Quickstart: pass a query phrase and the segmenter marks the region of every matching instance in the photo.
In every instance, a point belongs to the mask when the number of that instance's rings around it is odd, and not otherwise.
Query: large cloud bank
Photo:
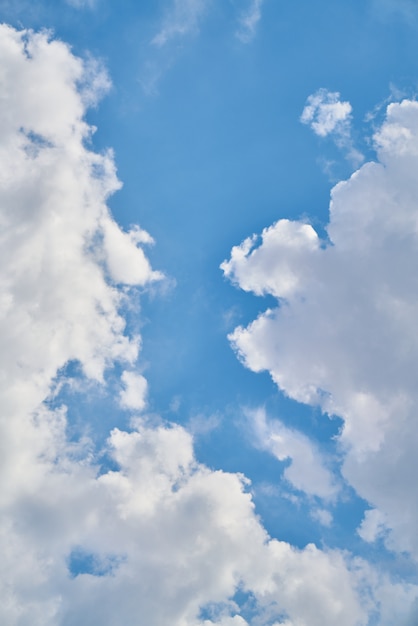
[[[137,418],[128,433],[115,428],[108,437],[107,452],[113,458],[114,470],[100,469],[97,456],[87,441],[68,440],[65,405],[55,410],[47,400],[56,390],[62,368],[70,361],[79,361],[85,377],[105,384],[105,370],[119,360],[123,368],[120,400],[123,407],[141,411],[146,405],[146,380],[134,370],[141,339],[127,334],[122,310],[130,288],[143,287],[160,277],[150,266],[141,247],[152,239],[137,227],[126,233],[112,219],[105,201],[119,186],[111,153],[97,155],[89,146],[92,130],[85,121],[86,108],[108,84],[104,75],[75,57],[67,46],[44,33],[20,32],[4,25],[0,27],[0,155],[1,283],[0,476],[0,623],[10,626],[135,626],[244,626],[248,623],[293,626],[365,626],[379,605],[381,623],[391,624],[404,614],[416,595],[414,587],[390,584],[364,562],[337,551],[321,550],[310,544],[303,551],[268,536],[256,515],[244,476],[209,470],[195,460],[191,436],[179,426],[151,425]],[[354,451],[347,469],[354,482],[358,465],[383,451],[384,437],[376,438],[375,431],[390,427],[394,407],[401,407],[405,429],[412,419],[407,397],[398,395],[366,430],[359,419],[349,421],[343,439]],[[305,266],[304,255],[321,258],[314,235],[308,227],[285,225],[291,257],[301,271]],[[372,388],[362,388],[353,399],[350,386],[345,394],[333,396],[333,411],[380,405]],[[235,339],[254,368],[267,367],[272,356],[261,341],[257,363],[250,355],[254,328],[237,332]],[[289,363],[288,380],[277,379],[296,396],[314,400],[315,390],[298,381]],[[398,133],[381,133],[382,149],[388,154],[398,138],[397,151],[403,146],[408,164],[408,135],[401,126]],[[402,296],[414,276],[408,271],[398,284],[400,307],[386,294],[396,311],[412,324],[413,309],[404,310]],[[253,617],[242,612],[233,597],[238,589],[248,594]],[[394,274],[405,265],[413,237],[404,242],[402,259],[386,264]],[[294,302],[310,276],[295,277]],[[357,258],[347,279],[356,288]],[[270,314],[256,322],[259,326],[273,323]],[[357,453],[356,441],[364,431],[362,450]],[[369,167],[362,176],[372,176],[376,166]],[[414,352],[410,342],[403,347],[406,354]],[[254,276],[263,276],[262,262]],[[394,358],[406,358],[397,348]],[[407,106],[401,111],[413,118]],[[403,222],[391,214],[395,225]],[[316,260],[309,265],[313,276]],[[301,444],[294,445],[296,457]]]
[[[407,100],[389,105],[384,122],[374,137],[378,160],[364,165],[346,181],[335,186],[332,192],[327,241],[321,241],[310,224],[283,219],[263,231],[260,244],[255,236],[233,249],[231,259],[223,264],[224,272],[243,289],[259,294],[272,294],[278,299],[279,307],[267,311],[246,328],[237,328],[230,339],[245,364],[254,371],[267,370],[280,388],[296,401],[320,406],[325,414],[340,416],[344,420],[338,443],[344,456],[343,473],[346,479],[371,506],[359,532],[370,541],[382,535],[391,549],[409,552],[418,560],[418,498],[416,489],[418,432],[418,337],[416,328],[418,313],[418,102]]]

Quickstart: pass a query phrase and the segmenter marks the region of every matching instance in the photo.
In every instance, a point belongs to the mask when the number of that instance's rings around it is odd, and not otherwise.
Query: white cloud
[[[418,314],[418,284],[413,269],[418,263],[416,199],[418,195],[418,103],[406,100],[388,107],[386,120],[374,137],[379,161],[365,164],[348,181],[338,184],[332,192],[328,233],[331,244],[322,243],[312,229],[304,223],[281,220],[263,232],[260,246],[254,237],[233,249],[231,259],[223,264],[224,273],[245,289],[259,294],[271,293],[279,299],[280,307],[265,312],[246,328],[238,327],[230,337],[243,362],[254,371],[269,370],[273,379],[286,394],[301,402],[320,406],[325,413],[340,415],[345,422],[338,441],[345,454],[344,475],[360,495],[384,515],[391,532],[386,540],[391,548],[409,551],[418,559],[417,525],[418,501],[414,478],[418,470],[416,451],[417,445],[416,410],[418,399],[415,375],[418,365],[416,322]]]
[[[284,471],[284,476],[294,488],[311,496],[315,496],[326,499],[334,499],[338,491],[338,488],[332,474],[314,443],[305,435],[293,429],[287,428],[279,419],[267,420],[265,409],[261,407],[255,410],[247,410],[246,414],[250,421],[253,436],[257,446],[268,451],[281,461],[289,460],[290,464]]]
[[[309,96],[301,116],[301,122],[309,125],[316,134],[321,137],[332,136],[337,146],[347,152],[347,156],[355,165],[359,165],[364,159],[363,155],[356,149],[355,149],[351,135],[351,121],[352,105],[347,101],[341,101],[339,92],[332,92],[322,88],[315,93]]]
[[[352,109],[350,102],[341,102],[339,92],[331,92],[325,89],[320,89],[314,94],[309,96],[301,117],[302,122],[310,125],[314,132],[319,136],[324,137],[332,133],[337,133],[341,135],[348,135]]]
[[[167,13],[162,27],[158,34],[153,38],[152,43],[160,47],[165,45],[175,38],[182,37],[187,35],[194,34],[198,31],[199,24],[207,9],[208,0],[173,0],[173,3]]]
[[[260,617],[268,616],[268,622],[315,626],[365,626],[370,606],[391,595],[407,607],[417,594],[415,588],[397,587],[340,551],[321,550],[310,544],[300,551],[281,541],[269,538],[256,515],[246,479],[242,475],[210,470],[194,459],[192,438],[182,427],[138,424],[130,433],[114,428],[106,446],[114,469],[99,468],[96,452],[88,439],[76,442],[67,439],[66,407],[52,410],[45,401],[56,387],[60,369],[71,360],[79,360],[87,377],[101,381],[104,369],[119,360],[135,365],[140,339],[127,336],[120,307],[130,293],[117,284],[121,281],[142,286],[157,278],[138,245],[149,239],[141,230],[119,231],[104,201],[119,186],[111,153],[99,155],[85,148],[91,131],[84,120],[85,102],[79,88],[85,67],[62,42],[49,41],[46,35],[20,32],[2,25],[0,29],[1,92],[0,109],[0,275],[1,299],[0,317],[1,365],[0,388],[0,552],[0,623],[10,626],[83,626],[142,623],[154,626],[209,626],[245,626],[233,597],[238,588],[253,594]],[[125,402],[136,409],[144,397],[145,382],[139,375],[124,371]],[[219,608],[211,621],[199,617],[203,607]],[[370,589],[365,596],[365,571]]]
[[[120,393],[120,403],[124,408],[135,409],[141,411],[146,407],[147,385],[147,380],[141,375],[128,371],[124,371],[122,375],[121,379],[125,387]]]
[[[248,237],[241,245],[232,248],[231,259],[227,262],[222,263],[221,267],[227,277],[246,291],[252,291],[258,295],[264,295],[270,293],[280,298],[303,288],[301,282],[302,272],[298,271],[300,264],[304,264],[305,255],[311,251],[314,252],[318,246],[318,237],[313,228],[308,224],[290,222],[289,220],[281,220],[276,225],[263,231],[261,246],[256,247],[257,236]]]
[[[262,7],[264,0],[251,0],[247,9],[239,16],[239,29],[237,32],[237,37],[244,43],[248,43],[252,41],[255,36],[257,27],[261,19],[262,13]]]
[[[386,530],[386,522],[385,517],[379,510],[371,509],[366,511],[360,527],[358,529],[358,533],[365,542],[373,542],[380,537],[384,537]]]
[[[117,283],[122,283],[130,285],[144,284],[151,275],[155,281],[162,278],[162,274],[156,272],[152,272],[150,265],[144,253],[137,244],[152,243],[151,237],[139,228],[135,227],[127,233],[123,232],[117,224],[111,220],[107,220],[103,225],[103,233],[105,248],[105,259],[111,278]]]

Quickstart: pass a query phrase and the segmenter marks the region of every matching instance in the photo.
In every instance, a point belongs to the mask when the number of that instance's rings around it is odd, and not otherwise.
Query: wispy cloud
[[[158,85],[161,79],[175,62],[179,53],[179,44],[184,38],[196,36],[199,31],[200,25],[206,14],[210,0],[172,0],[166,8],[161,22],[156,33],[151,39],[146,54],[146,58],[143,63],[139,73],[138,81],[147,96],[152,96],[158,93]]]
[[[83,9],[87,8],[90,9],[95,8],[99,0],[65,0],[67,4],[68,4],[73,7],[79,9]]]
[[[294,429],[288,428],[278,419],[267,419],[266,411],[262,406],[257,409],[246,411],[246,415],[249,420],[252,434],[256,445],[274,455],[280,461],[288,460],[290,464],[284,469],[284,477],[296,490],[301,491],[308,495],[326,499],[334,499],[338,492],[338,487],[331,472],[327,467],[324,459],[316,445],[304,434]]]
[[[236,33],[236,36],[244,43],[248,43],[252,41],[256,34],[257,27],[262,17],[262,6],[265,0],[251,0],[250,5],[241,14],[239,18],[239,28]]]
[[[416,27],[418,20],[418,8],[416,0],[371,0],[375,15],[385,20],[393,18],[393,14],[398,14],[403,17],[408,24]]]
[[[200,22],[206,11],[208,4],[208,0],[174,0],[174,2],[168,10],[164,19],[162,27],[152,40],[152,44],[161,47],[166,45],[174,39],[197,33],[199,29]]]

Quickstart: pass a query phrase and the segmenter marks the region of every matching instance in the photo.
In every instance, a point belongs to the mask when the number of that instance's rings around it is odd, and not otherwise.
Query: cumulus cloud
[[[351,121],[352,105],[347,101],[341,101],[340,97],[340,93],[321,88],[315,93],[309,96],[300,118],[302,123],[309,125],[318,136],[323,137],[332,136],[337,146],[345,151],[348,157],[355,165],[359,165],[364,159],[363,155],[355,148],[351,135]]]
[[[137,374],[129,371],[124,371],[121,377],[124,387],[120,394],[120,403],[124,408],[135,409],[141,411],[146,407],[147,381],[141,374]]]
[[[320,136],[324,137],[332,133],[337,133],[341,135],[346,135],[349,131],[349,125],[352,109],[350,102],[341,102],[339,92],[331,92],[325,89],[320,89],[314,94],[308,97],[307,102],[301,116],[302,123],[309,124],[315,133]]]
[[[239,16],[239,28],[236,34],[238,38],[244,43],[248,43],[252,41],[255,36],[258,24],[260,22],[262,14],[262,7],[264,0],[251,0],[250,4],[244,12]]]
[[[239,285],[258,294],[270,293],[277,297],[280,306],[267,310],[246,328],[238,327],[229,337],[245,365],[255,371],[268,370],[276,383],[286,394],[297,401],[320,406],[325,414],[340,416],[345,421],[337,442],[344,455],[343,473],[349,482],[379,513],[369,514],[361,532],[365,538],[372,538],[372,520],[377,533],[382,518],[390,531],[386,539],[389,547],[409,552],[418,559],[417,527],[418,501],[414,477],[418,471],[416,449],[418,443],[416,422],[418,401],[415,373],[417,369],[418,349],[415,326],[418,313],[418,286],[414,270],[418,260],[417,232],[418,102],[405,100],[388,106],[385,121],[374,137],[378,160],[364,165],[345,182],[339,183],[332,191],[328,230],[329,242],[322,242],[310,226],[300,222],[281,220],[263,231],[260,242],[254,237],[233,249],[230,260],[223,264],[224,273]]]
[[[308,545],[302,550],[268,536],[255,512],[246,478],[238,474],[210,470],[195,459],[191,435],[179,426],[137,424],[129,432],[114,428],[107,439],[106,449],[97,453],[89,440],[68,440],[66,406],[53,409],[48,401],[57,386],[61,368],[72,359],[80,363],[87,379],[103,380],[103,371],[118,361],[134,367],[138,354],[139,338],[128,335],[122,312],[129,290],[119,284],[143,287],[160,277],[150,267],[140,246],[151,241],[139,228],[124,233],[110,216],[105,199],[119,187],[111,153],[97,154],[88,148],[91,131],[84,119],[86,103],[80,91],[86,66],[63,43],[49,40],[45,33],[20,32],[3,25],[0,29],[1,88],[0,179],[1,260],[0,267],[1,408],[0,421],[0,552],[0,622],[9,626],[86,626],[142,623],[153,626],[245,626],[246,622],[234,597],[238,589],[252,595],[260,619],[267,623],[319,626],[359,626],[367,624],[370,602],[379,603],[383,587],[406,606],[416,595],[416,589],[399,588],[347,554]],[[122,376],[122,403],[136,411],[145,401],[145,379],[128,369]],[[111,461],[104,468],[98,464],[104,452]]]

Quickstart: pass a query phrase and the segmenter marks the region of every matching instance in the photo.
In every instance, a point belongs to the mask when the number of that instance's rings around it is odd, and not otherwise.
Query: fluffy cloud
[[[146,379],[141,375],[126,370],[122,375],[121,379],[124,384],[124,388],[120,394],[120,401],[122,406],[126,408],[134,409],[142,411],[146,405],[147,383]]]
[[[367,623],[356,592],[360,579],[355,568],[350,572],[341,554],[334,552],[325,553],[310,545],[301,551],[277,540],[269,540],[256,517],[242,476],[208,470],[194,461],[190,436],[180,427],[141,428],[131,433],[114,430],[109,440],[109,450],[120,469],[97,476],[93,469],[68,458],[48,469],[39,485],[14,500],[12,510],[16,521],[13,528],[3,524],[2,531],[7,537],[2,564],[5,586],[2,596],[6,600],[0,610],[0,618],[6,624],[96,624],[130,623],[138,617],[147,624],[162,626],[172,624],[196,626],[202,623],[198,617],[201,607],[207,606],[214,616],[202,624],[246,624],[242,618],[232,615],[239,607],[228,603],[238,586],[251,591],[258,600],[260,613],[274,615],[289,614],[295,624],[332,625],[337,621],[345,626]],[[68,572],[69,564],[77,560],[79,571]]]
[[[359,165],[364,159],[363,155],[354,147],[353,141],[351,135],[351,117],[352,109],[351,104],[347,101],[341,101],[339,92],[332,92],[322,88],[315,93],[309,96],[301,116],[301,122],[309,125],[316,134],[321,137],[332,136],[337,146],[346,152],[348,157],[355,165]]]
[[[306,124],[309,124],[316,134],[323,137],[335,132],[341,135],[346,135],[348,132],[352,109],[351,104],[340,100],[340,94],[337,92],[331,92],[325,89],[321,89],[314,94],[309,96],[301,117],[301,121]]]
[[[384,519],[391,531],[386,540],[391,548],[409,551],[418,559],[417,525],[418,501],[414,478],[418,470],[416,451],[418,440],[416,423],[418,400],[415,376],[418,354],[416,323],[418,312],[418,285],[414,268],[418,264],[417,245],[418,223],[416,210],[418,153],[418,103],[406,100],[388,107],[386,119],[374,138],[379,161],[365,164],[349,180],[334,187],[330,207],[329,242],[321,242],[310,225],[282,220],[264,230],[259,247],[256,238],[249,239],[232,251],[231,259],[222,265],[226,275],[245,289],[259,294],[270,293],[278,298],[280,306],[265,312],[247,328],[238,327],[230,338],[244,363],[255,371],[268,370],[276,384],[289,396],[301,402],[320,406],[325,414],[341,416],[345,422],[338,442],[345,455],[343,470],[346,479],[380,514],[369,515],[362,527],[362,536],[373,537],[371,522]]]
[[[84,119],[86,104],[82,87],[90,70],[63,43],[49,40],[47,35],[15,30],[4,25],[0,27],[1,90],[0,177],[1,262],[0,267],[1,408],[0,535],[0,622],[9,626],[87,626],[142,623],[151,626],[246,626],[234,597],[238,589],[253,597],[260,621],[290,626],[358,626],[367,624],[370,608],[391,595],[408,607],[416,595],[415,588],[395,587],[361,562],[338,551],[321,550],[311,544],[300,550],[268,536],[256,515],[246,479],[242,475],[210,470],[195,460],[192,437],[181,426],[153,425],[137,420],[129,432],[115,429],[109,434],[106,449],[96,453],[89,440],[68,440],[66,406],[55,409],[47,402],[59,385],[61,369],[70,361],[79,361],[86,377],[102,382],[104,370],[118,361],[135,367],[140,338],[127,335],[122,311],[130,286],[143,286],[161,277],[150,266],[140,246],[151,239],[137,227],[124,233],[111,218],[105,201],[119,186],[111,153],[95,154],[89,147],[91,131]],[[144,403],[145,379],[127,369],[121,378],[125,387],[121,401],[136,410]],[[111,461],[103,468],[98,463],[105,453]]]

